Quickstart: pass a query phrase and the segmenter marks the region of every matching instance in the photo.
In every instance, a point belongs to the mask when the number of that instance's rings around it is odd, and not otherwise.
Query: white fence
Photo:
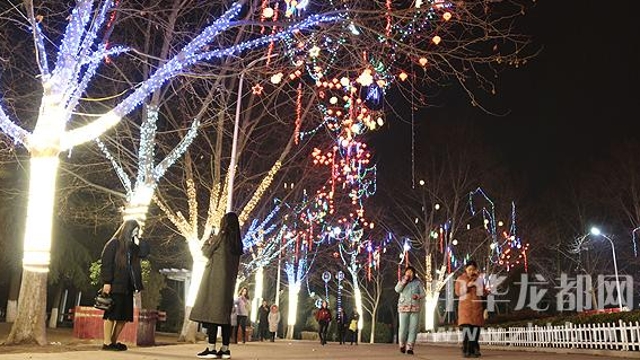
[[[619,323],[599,324],[568,324],[557,326],[542,326],[495,328],[486,328],[481,331],[480,344],[499,346],[536,347],[615,350],[628,351],[640,351],[640,322],[628,323],[621,321]],[[461,343],[463,336],[460,330],[452,330],[433,333],[422,333],[418,335],[417,342],[428,343]]]

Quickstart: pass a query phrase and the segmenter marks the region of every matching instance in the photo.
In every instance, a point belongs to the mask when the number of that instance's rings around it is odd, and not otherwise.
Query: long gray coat
[[[202,280],[196,300],[189,317],[192,321],[204,323],[221,324],[230,324],[230,318],[234,302],[234,289],[239,267],[240,256],[231,254],[231,247],[230,243],[234,239],[226,239],[223,232],[223,234],[213,237],[210,245],[206,245],[203,249],[203,253],[209,260],[205,268]]]

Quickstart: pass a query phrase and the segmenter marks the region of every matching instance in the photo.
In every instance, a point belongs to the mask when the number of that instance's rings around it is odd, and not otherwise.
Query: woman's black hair
[[[415,268],[412,266],[407,266],[404,271],[403,273],[406,273],[407,270],[411,270],[413,273],[415,279],[416,277],[417,279],[418,275]]]
[[[464,266],[465,269],[470,266],[474,266],[474,267],[478,268],[478,266],[476,262],[477,261],[471,260],[470,260],[466,262]]]
[[[118,243],[116,254],[116,266],[121,269],[127,268],[127,253],[129,250],[129,243],[132,239],[132,234],[135,229],[139,229],[140,226],[136,220],[127,220],[120,226],[113,236],[114,239],[117,239]]]
[[[230,212],[225,214],[221,220],[220,227],[220,235],[229,242],[230,247],[232,255],[240,256],[244,253],[242,240],[241,238],[239,220],[237,214]]]

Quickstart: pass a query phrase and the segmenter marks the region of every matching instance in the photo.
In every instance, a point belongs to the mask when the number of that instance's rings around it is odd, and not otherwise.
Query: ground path
[[[231,344],[232,359],[259,360],[285,360],[306,359],[347,360],[362,359],[381,360],[398,359],[445,360],[462,359],[460,351],[457,347],[426,345],[419,344],[416,348],[416,355],[402,355],[394,344],[362,344],[357,346],[343,345],[332,343],[322,346],[315,342],[307,341],[293,341],[279,340],[274,343],[266,342],[255,342],[244,344]],[[13,347],[0,346],[0,360],[19,359],[41,360],[48,359],[78,360],[101,359],[128,360],[147,360],[196,359],[195,354],[204,348],[205,343],[193,344],[176,344],[148,347],[134,347],[124,352],[107,352],[99,350],[99,343],[84,343],[61,346],[59,350],[55,350],[55,345],[45,346],[51,350],[46,353],[34,348],[32,352],[22,346],[20,352],[11,351]],[[569,360],[602,360],[612,357],[583,354],[569,354],[522,351],[509,351],[490,349],[484,349],[482,359],[497,359],[544,360],[556,359]],[[628,353],[628,355],[638,358],[638,352]]]

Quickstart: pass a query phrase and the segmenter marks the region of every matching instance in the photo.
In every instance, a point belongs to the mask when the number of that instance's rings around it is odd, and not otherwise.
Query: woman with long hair
[[[235,305],[237,309],[237,326],[241,329],[242,333],[242,343],[246,343],[246,328],[247,320],[249,315],[249,311],[250,303],[248,289],[244,286],[240,291],[238,296],[235,301]]]
[[[104,336],[102,350],[121,351],[127,350],[127,346],[117,341],[126,323],[133,321],[133,298],[134,292],[143,291],[141,264],[139,260],[149,255],[149,247],[147,242],[139,238],[140,232],[140,227],[136,220],[128,220],[123,223],[109,241],[104,246],[101,257],[101,278],[103,285],[102,292],[111,296],[113,300],[113,306],[103,314],[103,320]]]
[[[208,260],[196,300],[189,317],[193,321],[202,323],[208,329],[208,345],[205,350],[197,354],[198,358],[216,359],[214,358],[231,359],[231,354],[229,347],[231,332],[231,316],[234,303],[234,290],[238,272],[240,257],[243,253],[243,249],[238,218],[235,213],[228,213],[221,219],[220,231],[209,239],[203,247],[203,254]],[[222,347],[216,352],[216,342],[218,331],[218,327],[222,327]]]
[[[414,345],[417,335],[419,323],[419,315],[421,306],[421,302],[425,295],[424,287],[421,281],[417,278],[415,269],[409,265],[405,270],[402,278],[395,287],[395,291],[399,294],[398,305],[399,321],[398,340],[401,353],[414,354]]]

